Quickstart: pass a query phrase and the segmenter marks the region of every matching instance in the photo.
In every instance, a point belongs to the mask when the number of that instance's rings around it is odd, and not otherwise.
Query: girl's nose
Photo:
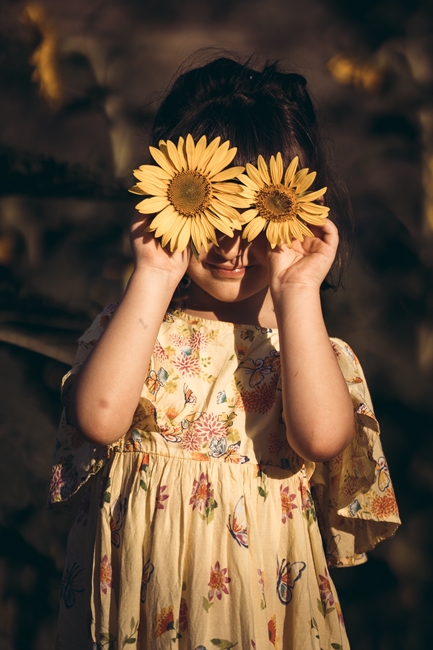
[[[230,237],[224,234],[217,234],[218,245],[214,245],[214,249],[217,254],[227,259],[231,259],[240,256],[248,245],[248,241],[246,239],[242,239],[241,234],[235,232],[233,237]]]

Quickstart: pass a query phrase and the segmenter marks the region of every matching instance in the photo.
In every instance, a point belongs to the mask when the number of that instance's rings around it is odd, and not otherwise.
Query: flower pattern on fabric
[[[227,576],[228,568],[221,569],[219,561],[217,561],[214,566],[210,571],[210,579],[208,585],[210,588],[208,596],[209,601],[213,600],[214,595],[216,595],[217,599],[221,600],[223,593],[228,595],[229,593],[228,589],[226,585],[231,582],[231,578]]]
[[[93,642],[109,649],[110,644],[153,649],[157,642],[183,648],[237,648],[241,642],[253,648],[294,646],[292,629],[282,623],[287,618],[301,620],[308,602],[310,617],[296,633],[298,646],[348,649],[341,611],[326,565],[343,566],[365,562],[365,552],[396,529],[398,521],[393,488],[362,370],[343,342],[332,340],[353,404],[357,435],[346,450],[328,463],[308,463],[299,458],[288,444],[282,412],[282,391],[277,331],[203,320],[178,312],[165,315],[130,430],[114,444],[99,449],[86,442],[78,447],[73,428],[63,418],[56,445],[50,501],[63,501],[94,476],[72,531],[62,589],[61,610],[68,624],[60,632],[60,642],[67,646],[69,632],[82,625],[74,617],[86,607],[90,585],[98,614],[90,624]],[[105,313],[81,338],[75,364],[67,378],[63,399],[67,403],[74,378],[111,316]],[[198,373],[183,376],[175,362],[196,358]],[[85,528],[98,531],[95,548],[81,543]],[[257,564],[249,563],[252,548]]]
[[[269,640],[275,648],[277,646],[277,642],[276,623],[276,615],[274,615],[268,622],[268,634]]]
[[[105,594],[107,594],[108,588],[112,589],[112,565],[109,563],[107,555],[104,555],[101,561],[100,566],[100,583],[101,591]]]
[[[167,607],[163,608],[157,616],[155,626],[154,637],[158,638],[168,631],[174,629],[174,609],[172,604]]]
[[[289,486],[284,487],[280,484],[280,492],[282,511],[282,523],[286,523],[287,519],[293,519],[293,515],[292,510],[297,509],[297,505],[293,502],[296,498],[296,494],[289,494]]]
[[[214,498],[214,491],[211,483],[208,479],[205,473],[201,473],[199,480],[194,479],[194,481],[191,495],[189,503],[194,511],[197,508],[201,517],[208,523],[212,522],[214,515],[214,511],[218,506],[218,505]]]
[[[165,490],[166,492],[168,486],[166,485],[162,485],[158,490],[155,508],[156,510],[165,508],[164,502],[168,499],[170,495],[169,494],[165,494]]]

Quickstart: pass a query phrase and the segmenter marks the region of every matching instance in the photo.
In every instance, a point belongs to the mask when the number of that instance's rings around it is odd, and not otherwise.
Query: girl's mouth
[[[206,262],[204,265],[210,270],[212,274],[222,278],[226,278],[237,279],[242,278],[245,274],[248,268],[244,266],[229,266],[213,264]]]

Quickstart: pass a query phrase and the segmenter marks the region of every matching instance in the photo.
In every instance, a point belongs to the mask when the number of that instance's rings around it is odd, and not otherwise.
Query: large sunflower
[[[129,190],[133,193],[152,196],[141,201],[135,208],[143,214],[156,214],[147,229],[151,232],[155,231],[155,237],[161,237],[162,246],[169,245],[171,251],[177,250],[183,251],[191,240],[194,252],[199,252],[202,246],[208,251],[209,242],[217,244],[216,229],[231,237],[234,229],[240,229],[245,221],[242,216],[235,208],[250,208],[250,201],[242,196],[242,186],[238,183],[226,182],[236,178],[244,171],[244,167],[232,167],[225,169],[232,161],[236,154],[237,148],[230,148],[229,140],[220,145],[221,138],[217,137],[208,146],[206,136],[202,136],[196,144],[190,134],[185,139],[180,136],[177,146],[171,141],[160,141],[159,148],[149,147],[150,152],[157,165],[143,165],[133,173],[139,182]]]
[[[314,192],[306,192],[316,178],[316,172],[309,173],[308,167],[297,171],[299,160],[297,156],[292,160],[285,173],[283,182],[283,165],[281,153],[270,157],[269,169],[262,155],[258,156],[258,163],[257,168],[249,163],[245,166],[247,175],[243,174],[238,177],[244,185],[243,196],[249,199],[253,207],[241,215],[248,224],[244,229],[242,236],[251,241],[264,230],[272,248],[283,243],[291,247],[292,239],[297,239],[302,242],[306,236],[315,237],[306,224],[323,225],[330,209],[314,202],[325,194],[327,187],[323,188]]]

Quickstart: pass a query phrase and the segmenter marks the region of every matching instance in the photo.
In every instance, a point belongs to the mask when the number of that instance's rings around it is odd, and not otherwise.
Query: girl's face
[[[195,302],[202,309],[212,311],[214,304],[223,303],[239,303],[244,301],[251,302],[258,298],[259,294],[266,293],[268,282],[267,259],[268,243],[264,232],[249,243],[236,232],[233,238],[223,235],[218,235],[218,246],[211,245],[208,252],[202,249],[198,261],[192,256],[187,272],[192,282],[187,303],[192,309]],[[206,306],[201,307],[204,302]]]

